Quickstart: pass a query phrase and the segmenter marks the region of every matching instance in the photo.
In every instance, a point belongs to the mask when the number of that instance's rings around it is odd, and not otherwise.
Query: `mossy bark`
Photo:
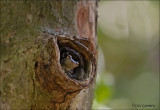
[[[87,88],[81,90],[71,97],[68,96],[70,100],[61,105],[52,104],[51,98],[51,94],[42,87],[39,86],[39,83],[36,78],[35,66],[40,50],[44,49],[41,43],[37,42],[37,38],[43,34],[41,33],[46,33],[52,35],[60,35],[78,36],[83,38],[87,38],[91,44],[89,50],[95,55],[95,60],[97,55],[96,46],[96,1],[92,0],[90,1],[81,0],[83,1],[75,0],[56,0],[52,1],[48,0],[40,1],[42,0],[34,0],[30,1],[26,0],[15,1],[7,0],[2,0],[0,6],[1,11],[0,14],[0,41],[1,39],[0,46],[0,108],[3,109],[85,109],[83,108],[90,109],[93,97],[94,80],[92,85]],[[55,93],[55,95],[61,95],[59,92],[59,94]],[[43,40],[43,37],[40,39]],[[96,60],[94,63],[96,64]]]

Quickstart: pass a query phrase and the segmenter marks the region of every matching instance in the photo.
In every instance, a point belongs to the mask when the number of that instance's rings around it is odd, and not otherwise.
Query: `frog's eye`
[[[71,55],[67,55],[68,60],[69,59],[73,57]]]

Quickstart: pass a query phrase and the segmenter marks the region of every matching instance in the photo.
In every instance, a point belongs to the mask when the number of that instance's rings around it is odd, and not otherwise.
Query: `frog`
[[[71,55],[67,55],[66,58],[64,58],[61,62],[62,67],[65,72],[69,72],[73,70],[75,68],[79,66],[79,62],[74,60]]]

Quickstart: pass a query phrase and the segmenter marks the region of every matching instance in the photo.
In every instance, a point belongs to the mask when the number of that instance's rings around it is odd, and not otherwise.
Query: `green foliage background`
[[[100,1],[98,13],[99,13],[98,26],[98,32],[99,54],[98,74],[97,78],[95,92],[95,97],[93,103],[93,109],[112,109],[110,110],[119,109],[159,109],[159,30],[159,1]],[[150,105],[155,105],[155,107],[146,107],[140,108],[131,105],[135,104],[144,105],[142,104]]]

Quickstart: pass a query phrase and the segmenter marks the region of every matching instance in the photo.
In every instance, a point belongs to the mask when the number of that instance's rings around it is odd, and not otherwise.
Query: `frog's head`
[[[70,71],[79,66],[79,62],[75,61],[72,57],[71,55],[66,55],[68,56],[64,59],[63,59],[62,63],[62,67],[66,72]]]

